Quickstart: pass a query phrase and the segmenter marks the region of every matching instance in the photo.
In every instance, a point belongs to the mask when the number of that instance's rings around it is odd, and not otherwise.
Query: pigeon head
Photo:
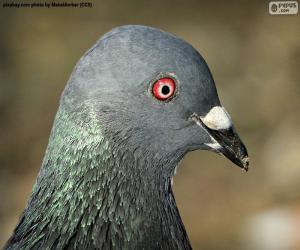
[[[6,249],[192,249],[175,203],[171,187],[171,179],[177,165],[187,152],[199,149],[212,150],[222,154],[244,169],[248,169],[248,157],[246,149],[234,129],[229,115],[220,103],[212,76],[205,61],[193,47],[177,37],[157,29],[141,26],[123,26],[115,29],[103,36],[78,62],[62,95],[44,159],[38,178],[27,206],[13,235],[7,244]]]
[[[214,81],[206,63],[199,53],[189,44],[181,39],[170,34],[153,28],[141,26],[124,26],[113,30],[100,39],[96,45],[88,51],[78,63],[64,94],[63,98],[69,101],[71,109],[75,109],[83,103],[87,103],[89,113],[95,114],[95,117],[107,136],[113,141],[123,142],[125,147],[130,151],[136,151],[143,155],[148,155],[152,161],[157,160],[163,163],[181,160],[186,152],[198,149],[206,149],[222,153],[238,165],[247,170],[248,160],[246,149],[234,130],[230,117],[220,103]],[[170,164],[170,168],[174,168],[174,164]]]

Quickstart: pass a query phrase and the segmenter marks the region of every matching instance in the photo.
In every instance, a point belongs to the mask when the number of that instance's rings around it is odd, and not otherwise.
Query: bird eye
[[[176,86],[175,82],[172,78],[166,77],[162,78],[161,78],[154,83],[152,89],[153,94],[158,100],[162,100],[164,101],[169,99],[174,95]]]

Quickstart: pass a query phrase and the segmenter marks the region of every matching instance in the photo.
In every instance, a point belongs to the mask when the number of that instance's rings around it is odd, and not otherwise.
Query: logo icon
[[[276,12],[278,8],[276,4],[274,4],[276,3],[272,4],[271,9],[272,12]]]
[[[273,1],[269,2],[269,14],[274,15],[294,15],[298,14],[298,2],[296,1]]]

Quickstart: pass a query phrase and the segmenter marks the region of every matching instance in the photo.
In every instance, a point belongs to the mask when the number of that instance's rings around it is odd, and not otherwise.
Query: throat
[[[85,199],[88,205],[86,211],[82,214],[80,224],[77,229],[83,235],[92,235],[93,242],[92,244],[98,248],[102,248],[109,244],[111,249],[189,249],[189,242],[176,205],[172,191],[169,178],[159,171],[149,171],[149,173],[144,173],[148,168],[159,169],[157,165],[145,166],[146,162],[141,160],[137,161],[134,156],[127,151],[121,155],[116,155],[107,160],[105,166],[102,165],[92,169],[95,173],[91,175],[100,177],[96,180],[84,184],[90,187],[94,185],[98,187],[94,193]],[[86,248],[92,242],[88,236],[83,246]],[[102,167],[107,169],[100,174],[98,171]]]

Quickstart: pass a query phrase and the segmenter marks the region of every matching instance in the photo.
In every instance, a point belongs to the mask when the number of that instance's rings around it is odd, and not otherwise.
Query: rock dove
[[[212,76],[206,63],[199,53],[189,44],[180,38],[155,28],[136,25],[129,25],[116,28],[104,35],[91,49],[86,52],[76,65],[62,94],[42,166],[28,203],[12,236],[7,243],[4,249],[177,249],[192,249],[176,205],[171,187],[172,178],[177,165],[187,152],[198,149],[211,150],[222,154],[247,171],[249,162],[246,148],[236,133],[229,115],[220,103]]]

